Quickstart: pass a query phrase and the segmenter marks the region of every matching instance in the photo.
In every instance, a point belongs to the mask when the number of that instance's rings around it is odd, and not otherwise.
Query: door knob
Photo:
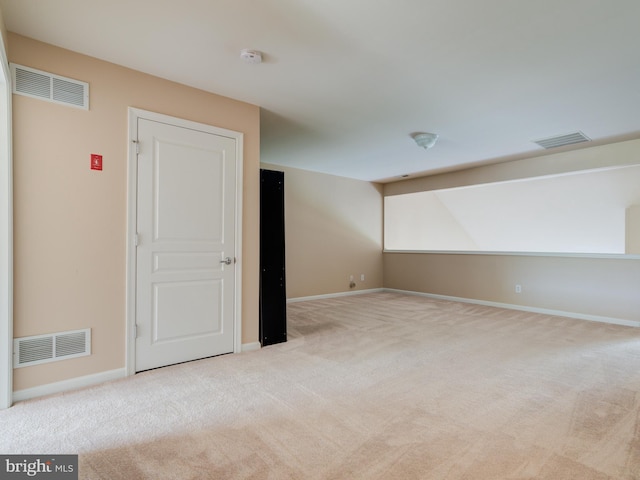
[[[226,258],[220,261],[220,263],[227,264],[225,265],[230,265],[232,263],[232,259],[230,257],[226,257]]]

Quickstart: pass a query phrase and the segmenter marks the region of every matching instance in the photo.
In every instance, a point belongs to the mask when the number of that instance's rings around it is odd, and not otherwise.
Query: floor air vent
[[[572,144],[580,143],[592,140],[586,136],[581,132],[575,132],[569,134],[551,137],[534,141],[533,142],[546,149],[554,148]]]
[[[18,338],[14,339],[14,368],[52,362],[72,358],[84,356],[91,354],[91,329],[78,330],[56,333],[52,334]]]
[[[13,79],[13,93],[41,99],[52,102],[84,109],[89,110],[89,84],[85,82],[63,77],[57,75],[16,64],[11,64],[11,68]]]

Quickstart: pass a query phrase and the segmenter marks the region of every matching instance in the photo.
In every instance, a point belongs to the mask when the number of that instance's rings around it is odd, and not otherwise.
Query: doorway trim
[[[242,349],[241,339],[242,311],[242,212],[243,184],[243,133],[179,118],[135,108],[128,107],[128,167],[127,190],[126,269],[126,315],[125,344],[126,352],[125,367],[127,376],[135,374],[135,342],[136,304],[136,249],[135,240],[137,221],[137,157],[138,119],[144,119],[190,129],[234,139],[236,143],[236,186],[235,238],[236,266],[234,292],[234,346],[233,353],[239,353]]]
[[[4,38],[0,34],[0,97],[0,146],[0,177],[2,181],[0,199],[0,351],[4,352],[0,357],[0,409],[9,408],[13,402],[13,243],[13,172],[12,149],[12,97],[11,78]]]

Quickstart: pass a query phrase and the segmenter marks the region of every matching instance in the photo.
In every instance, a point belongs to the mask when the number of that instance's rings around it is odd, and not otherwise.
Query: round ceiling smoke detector
[[[411,135],[417,145],[425,149],[428,149],[434,146],[438,138],[438,134],[423,132],[418,132]]]
[[[247,49],[243,49],[240,53],[240,57],[245,63],[254,64],[258,64],[262,62],[262,56],[261,52],[255,50]]]

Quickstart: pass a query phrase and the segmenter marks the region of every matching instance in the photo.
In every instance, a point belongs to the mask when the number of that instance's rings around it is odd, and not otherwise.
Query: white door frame
[[[0,176],[3,180],[0,190],[0,252],[0,352],[4,352],[0,357],[0,410],[12,406],[13,394],[13,245],[13,182],[11,101],[12,97],[11,77],[4,42],[0,34],[0,95],[4,98],[0,99],[0,136],[2,148],[0,150]]]
[[[242,208],[243,186],[243,133],[212,126],[135,108],[129,107],[129,125],[128,172],[126,257],[127,267],[126,290],[126,361],[125,366],[127,375],[135,375],[135,342],[136,304],[136,251],[135,238],[137,222],[137,131],[138,119],[144,119],[222,136],[234,139],[236,143],[236,193],[235,242],[236,260],[234,310],[234,353],[239,353],[242,347],[241,340],[241,332],[242,314],[241,310],[242,290]]]

